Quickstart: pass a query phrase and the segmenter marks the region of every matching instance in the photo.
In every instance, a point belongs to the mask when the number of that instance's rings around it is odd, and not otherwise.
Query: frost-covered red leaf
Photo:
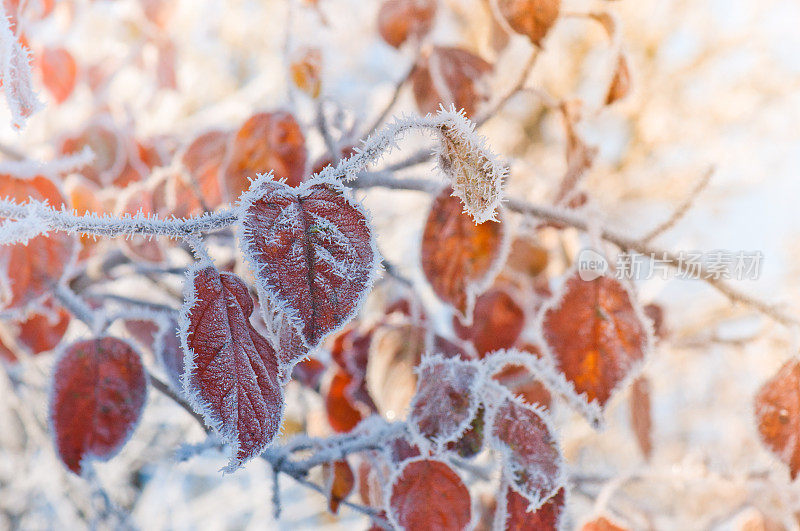
[[[468,429],[478,409],[479,401],[477,390],[480,383],[480,372],[478,366],[474,363],[455,358],[446,359],[438,356],[431,356],[423,359],[418,370],[419,378],[417,389],[411,404],[410,425],[422,435],[438,444],[443,444],[454,440]]]
[[[504,517],[504,521],[497,523],[495,528],[510,531],[547,530],[558,530],[565,507],[565,489],[561,488],[557,493],[537,509],[529,511],[530,501],[510,487],[505,487],[505,511],[497,511],[496,517]]]
[[[793,359],[784,364],[776,374],[761,387],[755,398],[754,407],[758,430],[761,439],[767,448],[789,467],[791,478],[795,480],[800,470],[800,361]]]
[[[65,48],[45,48],[41,54],[40,63],[42,75],[42,80],[46,88],[52,95],[56,103],[62,103],[69,98],[75,86],[77,74],[77,64],[71,54]]]
[[[0,245],[0,307],[7,308],[22,309],[28,307],[49,294],[71,264],[77,245],[75,237],[64,233],[56,233],[34,237],[25,243],[18,243],[11,245]],[[23,203],[29,200],[46,201],[57,209],[65,204],[65,199],[55,184],[46,177],[38,176],[28,179],[17,178],[10,175],[0,175],[0,197],[7,198]]]
[[[525,324],[525,312],[507,290],[500,288],[493,288],[482,294],[476,299],[472,322],[469,326],[463,325],[457,316],[453,318],[453,326],[456,333],[461,339],[471,341],[480,358],[493,351],[509,348],[515,344]]]
[[[260,298],[282,312],[310,348],[315,346],[327,336],[343,326],[354,316],[371,287],[379,259],[365,211],[351,199],[341,185],[316,179],[294,188],[265,177],[259,179],[242,199],[242,249],[256,277]]]
[[[464,316],[470,316],[476,295],[491,281],[498,264],[502,263],[504,240],[504,223],[488,222],[476,226],[471,218],[462,212],[462,205],[458,198],[451,196],[451,188],[446,188],[435,198],[423,231],[421,249],[422,268],[427,280],[439,298],[452,305]]]
[[[628,531],[627,527],[622,527],[614,523],[605,517],[601,516],[591,521],[586,523],[581,527],[581,531]]]
[[[459,531],[467,528],[471,520],[471,500],[469,491],[457,473],[444,462],[432,459],[417,459],[406,462],[391,486],[388,498],[389,503],[388,515],[393,524],[403,529],[412,530],[430,529]]]
[[[335,514],[338,512],[340,503],[348,497],[352,491],[355,485],[355,476],[347,460],[341,459],[332,463],[323,463],[323,482],[329,502],[329,511]]]
[[[94,162],[78,170],[83,176],[101,186],[108,186],[118,180],[126,166],[128,159],[124,140],[109,115],[100,115],[91,121],[81,132],[67,137],[62,140],[60,150],[63,155],[76,154],[88,146],[94,154]]]
[[[279,366],[276,353],[268,341],[255,330],[249,320],[254,308],[254,303],[244,282],[234,274],[217,271],[211,264],[190,271],[187,281],[186,299],[180,315],[180,332],[185,359],[184,389],[192,405],[233,449],[228,470],[234,470],[245,461],[260,454],[272,440],[280,427],[283,408],[283,392],[279,380]]]
[[[634,304],[631,293],[617,280],[604,276],[585,282],[576,272],[567,279],[560,296],[545,307],[542,316],[542,331],[547,350],[557,368],[573,386],[577,393],[584,394],[589,402],[597,401],[602,408],[612,395],[613,391],[640,366],[650,345],[649,332]]]
[[[419,39],[429,33],[433,25],[436,8],[436,0],[384,0],[378,13],[378,30],[384,41],[397,49],[410,38]]]
[[[549,408],[551,401],[551,395],[547,387],[532,374],[530,370],[521,365],[513,364],[508,364],[504,368],[493,375],[493,379],[508,388],[514,396],[518,396],[526,403],[530,405],[539,405],[545,408]]]
[[[234,135],[223,176],[228,196],[233,200],[250,187],[251,180],[255,180],[258,175],[273,172],[275,179],[284,179],[292,186],[300,185],[305,175],[306,153],[305,138],[299,125],[293,116],[286,111],[267,113],[258,113],[250,117]]]
[[[415,100],[421,113],[435,113],[441,104],[447,107],[454,105],[457,110],[463,110],[468,117],[474,117],[482,104],[489,99],[489,89],[487,78],[493,69],[492,65],[480,57],[466,50],[458,48],[436,46],[427,57],[422,58],[414,69],[410,77]]]
[[[111,337],[105,337],[73,343],[66,348],[56,364],[53,379],[53,388],[49,409],[58,454],[66,466],[76,474],[81,474],[83,458],[106,460],[114,456],[125,443],[138,422],[145,402],[146,392],[146,377],[140,357],[127,342]]]
[[[511,28],[516,32],[527,36],[535,44],[539,46],[558,18],[561,0],[496,0],[499,11]]]
[[[488,422],[489,439],[493,447],[502,454],[504,471],[509,478],[513,488],[526,498],[535,510],[564,486],[565,481],[561,453],[552,427],[543,409],[530,406],[516,399],[507,398],[496,406]]]

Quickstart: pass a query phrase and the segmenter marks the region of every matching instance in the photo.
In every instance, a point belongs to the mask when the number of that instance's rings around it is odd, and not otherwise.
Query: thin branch
[[[786,314],[779,308],[754,297],[746,294],[721,279],[712,277],[705,267],[691,267],[674,254],[649,246],[647,242],[630,237],[608,228],[602,228],[600,235],[603,239],[615,245],[622,251],[631,251],[647,257],[657,256],[664,263],[693,279],[702,280],[727,297],[731,302],[744,304],[786,326],[793,327],[800,327],[800,322],[793,316]],[[585,231],[589,230],[589,222],[582,217],[567,210],[530,203],[510,197],[504,204],[511,211],[549,221],[563,224]],[[399,190],[411,190],[429,192],[439,189],[440,185],[434,181],[423,179],[401,179],[391,178],[387,172],[363,174],[353,185],[358,188],[382,187]]]
[[[490,109],[476,118],[475,121],[478,127],[482,125],[497,114],[513,97],[524,89],[524,86],[532,71],[540,54],[539,55],[540,48],[535,47],[525,63],[516,81],[512,86],[510,90],[505,93]]]
[[[372,124],[367,130],[365,137],[373,134],[386,119],[394,106],[398,100],[403,88],[408,81],[416,66],[417,60],[415,60],[407,71],[395,84],[393,92],[391,97],[387,104],[381,112],[375,119]]]
[[[690,193],[684,200],[675,210],[669,218],[653,229],[642,238],[642,242],[648,243],[660,235],[666,232],[676,225],[689,211],[698,195],[707,187],[714,173],[715,169],[712,165],[702,176],[695,185]]]

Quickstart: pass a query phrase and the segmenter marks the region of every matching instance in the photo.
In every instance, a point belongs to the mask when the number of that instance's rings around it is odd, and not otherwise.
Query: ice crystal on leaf
[[[474,417],[478,408],[477,386],[481,383],[479,367],[474,363],[455,358],[446,359],[439,356],[430,356],[423,359],[418,369],[419,378],[415,395],[411,405],[410,424],[422,435],[440,445],[456,439],[468,428]]]
[[[555,434],[546,412],[542,409],[530,406],[509,396],[493,407],[487,423],[490,443],[502,456],[504,470],[511,480],[512,487],[528,500],[533,510],[539,507],[565,485],[565,478],[562,459]]]
[[[233,449],[228,470],[233,471],[249,459],[260,454],[272,440],[280,428],[283,409],[283,392],[279,379],[280,370],[276,352],[270,344],[249,322],[255,305],[246,286],[240,278],[230,273],[220,272],[212,265],[202,262],[188,272],[185,302],[180,315],[180,333],[185,356],[184,389],[192,405]]]
[[[447,111],[442,110],[439,115],[442,120],[439,130],[441,138],[437,151],[438,167],[449,179],[453,194],[463,201],[464,209],[478,224],[497,219],[497,211],[503,196],[503,188],[507,175],[507,167],[498,160],[486,146],[485,139],[474,131],[475,124],[468,121],[464,115],[453,110]]]
[[[259,297],[283,313],[309,347],[317,346],[324,338],[342,327],[354,316],[372,285],[380,260],[366,214],[362,207],[351,199],[340,184],[317,178],[294,188],[262,175],[241,199],[241,246],[257,280]]]
[[[21,129],[29,117],[42,106],[32,88],[30,60],[30,54],[12,30],[4,4],[0,4],[0,86],[5,92],[7,102],[12,118],[12,125],[17,129]]]

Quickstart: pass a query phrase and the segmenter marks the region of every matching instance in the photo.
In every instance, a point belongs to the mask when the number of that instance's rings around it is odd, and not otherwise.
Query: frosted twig
[[[56,298],[69,312],[82,321],[94,332],[102,329],[104,323],[101,323],[97,313],[90,307],[78,296],[74,292],[74,291],[65,284],[59,284],[56,288],[54,294]]]
[[[366,136],[372,135],[380,126],[384,122],[399,98],[400,93],[410,77],[415,68],[417,61],[417,57],[404,75],[395,83],[393,92],[391,97],[381,112],[375,119],[372,124],[367,130]]]
[[[9,174],[19,178],[30,178],[39,175],[46,175],[53,176],[65,174],[88,165],[92,163],[95,159],[95,155],[89,146],[85,146],[82,150],[76,153],[44,162],[40,161],[26,160],[24,156],[20,158],[14,157],[15,160],[0,162],[0,174]]]
[[[512,97],[521,92],[534,67],[539,56],[540,47],[536,46],[531,52],[521,71],[517,80],[512,86],[512,88],[503,95],[492,107],[475,119],[476,124],[480,126],[496,115],[508,102]]]
[[[140,212],[134,215],[127,214],[117,217],[93,214],[80,215],[63,209],[56,209],[43,202],[36,201],[20,204],[8,199],[0,200],[0,217],[19,221],[29,219],[35,220],[38,225],[38,234],[44,234],[52,231],[96,235],[110,237],[136,234],[166,236],[173,238],[184,238],[196,234],[220,230],[237,222],[239,212],[233,208],[189,218],[173,218],[165,219],[154,216],[145,215]],[[7,223],[0,227],[0,231],[11,228]],[[0,238],[7,242],[9,238]]]
[[[340,154],[338,144],[332,136],[330,132],[324,110],[324,106],[322,98],[318,98],[316,104],[316,124],[323,138],[326,147],[331,157],[335,161],[339,158]]]
[[[4,5],[0,3],[0,83],[5,93],[12,120],[12,125],[18,129],[23,127],[27,118],[43,106],[32,88],[30,58],[29,52],[23,45],[11,29],[9,20]]]
[[[702,176],[695,185],[690,193],[674,211],[670,217],[646,234],[642,239],[642,243],[648,243],[660,235],[668,231],[683,218],[690,209],[698,195],[707,187],[714,173],[715,169],[712,165]]]
[[[800,322],[794,316],[786,314],[779,308],[750,295],[746,294],[724,281],[710,275],[705,267],[691,267],[672,253],[651,247],[645,242],[639,239],[632,238],[603,226],[600,236],[605,240],[616,245],[621,251],[632,251],[644,256],[658,256],[660,261],[693,279],[702,280],[727,297],[731,302],[743,304],[788,327],[800,327]],[[530,203],[514,198],[508,198],[504,204],[508,210],[537,218],[570,226],[583,231],[589,230],[589,223],[583,217],[567,210]],[[383,174],[368,174],[363,175],[353,186],[359,188],[382,187],[401,190],[412,190],[428,192],[439,188],[435,181],[420,179],[409,180],[401,179],[392,179]]]

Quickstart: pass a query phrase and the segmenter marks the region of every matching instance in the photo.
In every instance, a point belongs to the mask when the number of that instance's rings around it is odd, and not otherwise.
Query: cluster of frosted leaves
[[[531,406],[509,395],[492,407],[487,423],[487,434],[489,442],[502,456],[504,472],[509,479],[509,485],[528,501],[531,510],[537,509],[554,496],[565,486],[565,476],[562,458],[553,427],[545,411],[537,406]]]
[[[454,440],[466,431],[476,414],[479,402],[477,390],[481,383],[479,366],[475,363],[455,358],[445,358],[438,356],[429,356],[423,359],[418,369],[419,378],[415,395],[412,401],[409,422],[422,436],[440,445]]]
[[[545,351],[557,369],[566,379],[578,394],[584,395],[587,402],[595,402],[603,409],[617,388],[633,377],[641,366],[652,342],[651,332],[630,291],[618,280],[605,276],[589,281],[582,280],[577,272],[567,278],[560,294],[542,308],[540,319]]]
[[[86,459],[106,460],[116,455],[133,431],[140,417],[146,399],[146,376],[139,354],[127,343],[114,337],[103,337],[74,343],[66,347],[56,364],[53,379],[53,388],[49,408],[58,454],[66,466],[74,473],[81,474]]]
[[[278,357],[272,345],[250,323],[254,302],[245,283],[234,274],[219,271],[211,265],[202,263],[189,271],[184,305],[181,311],[179,324],[184,355],[184,390],[192,405],[231,447],[232,453],[228,470],[234,470],[245,461],[260,454],[272,440],[280,428],[284,401]]]
[[[452,194],[461,199],[465,210],[478,224],[497,219],[497,212],[503,196],[503,188],[508,172],[507,167],[493,155],[486,145],[485,139],[474,131],[475,124],[466,120],[461,116],[456,116],[443,122],[439,127],[440,141],[437,150],[438,167],[447,177],[452,190]],[[447,117],[448,113],[442,112],[440,116]]]
[[[458,474],[443,461],[430,458],[416,458],[405,461],[390,486],[387,503],[389,520],[398,528],[411,530],[426,529],[460,530],[468,527],[472,517],[470,492]]]
[[[476,296],[484,290],[494,277],[498,268],[503,262],[505,250],[505,224],[501,222],[491,222],[475,225],[470,217],[463,212],[461,203],[448,186],[435,197],[423,231],[421,246],[421,261],[424,274],[437,296],[445,302],[450,304],[463,316],[470,320]]]
[[[257,280],[259,297],[283,314],[308,347],[315,347],[327,336],[344,326],[357,312],[370,289],[380,261],[366,213],[362,207],[351,199],[340,184],[316,178],[294,188],[262,175],[241,199],[241,248]]]
[[[793,359],[785,363],[773,377],[763,384],[756,396],[754,406],[758,430],[762,442],[784,463],[789,467],[791,478],[795,480],[800,470],[800,361]]]
[[[50,293],[71,265],[77,245],[75,238],[65,233],[59,233],[50,235],[38,235],[26,241],[9,245],[0,245],[0,308],[6,309],[25,310],[40,302]],[[20,203],[31,200],[44,201],[57,208],[65,206],[65,199],[58,187],[48,178],[41,176],[25,179],[7,175],[0,175],[0,197],[12,199]],[[24,232],[24,227],[19,226],[20,222],[5,221],[0,234],[6,231],[13,231],[15,241],[19,241],[19,234]]]

